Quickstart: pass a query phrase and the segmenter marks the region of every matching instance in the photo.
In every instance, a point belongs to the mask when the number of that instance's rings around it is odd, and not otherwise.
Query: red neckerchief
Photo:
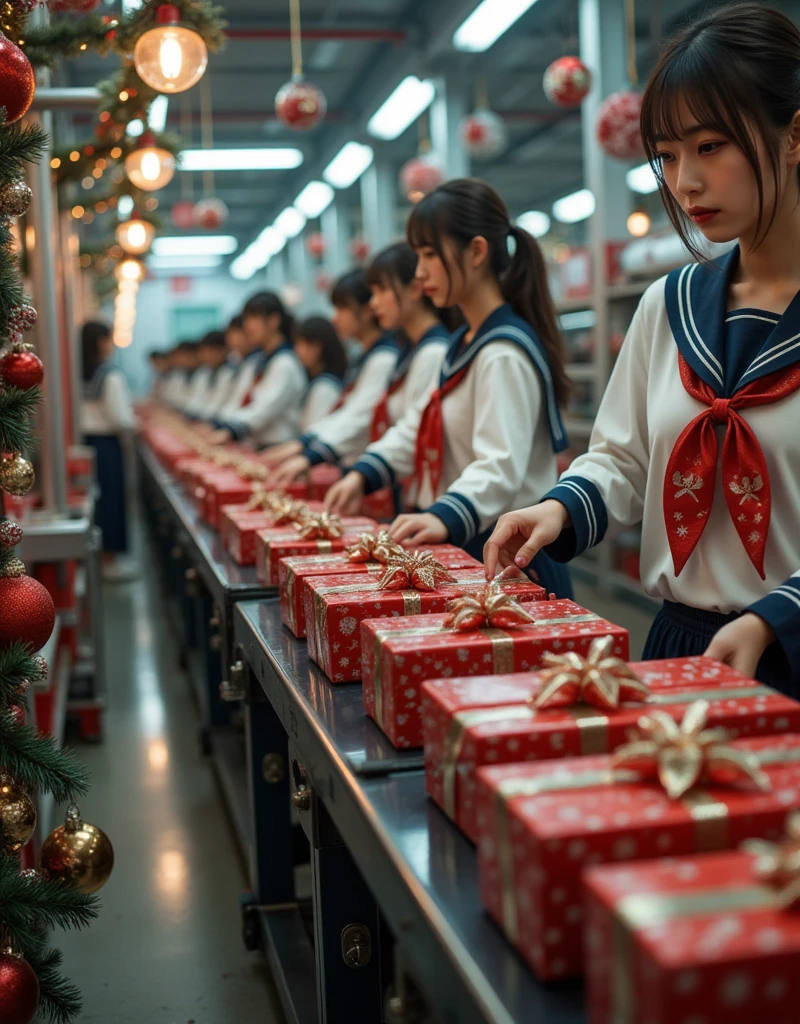
[[[416,479],[421,485],[426,467],[428,472],[435,497],[437,493],[442,472],[444,441],[442,402],[465,378],[469,370],[469,365],[455,374],[433,393],[422,415],[417,437],[415,464]]]
[[[403,377],[391,383],[375,407],[373,414],[370,430],[370,443],[377,441],[386,433],[390,426],[388,405],[389,399],[392,395],[396,393],[403,384],[407,378]]]

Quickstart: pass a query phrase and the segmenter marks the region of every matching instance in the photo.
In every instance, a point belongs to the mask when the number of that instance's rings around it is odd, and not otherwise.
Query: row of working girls
[[[251,440],[267,451],[264,457],[272,470],[268,485],[279,489],[324,461],[348,470],[326,497],[331,511],[354,511],[366,494],[394,487],[400,507],[413,510],[395,520],[397,538],[416,545],[448,541],[480,556],[489,531],[502,513],[533,502],[557,483],[556,454],[568,446],[559,410],[568,392],[561,345],[542,252],[532,237],[512,224],[503,200],[489,185],[477,180],[455,180],[444,185],[415,208],[408,225],[408,239],[379,253],[366,272],[353,271],[338,281],[332,293],[335,332],[358,342],[361,350],[346,375],[341,393],[331,396],[323,415],[313,396],[329,373],[323,357],[327,348],[308,337],[307,320],[296,327],[293,345],[290,322],[277,297],[267,292],[253,297],[243,313],[243,330],[253,348],[244,358],[228,401],[219,409],[188,407],[188,412],[209,422],[211,441]],[[562,598],[571,596],[568,572],[541,553],[532,566],[542,584]]]

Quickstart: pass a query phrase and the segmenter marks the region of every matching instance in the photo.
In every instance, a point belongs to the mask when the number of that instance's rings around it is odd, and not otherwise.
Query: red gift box
[[[795,734],[731,741],[733,749],[757,755],[772,787],[763,793],[747,783],[736,786],[711,785],[693,789],[680,798],[671,800],[657,782],[639,780],[637,773],[614,768],[611,755],[481,768],[477,773],[477,807],[480,890],[482,903],[539,978],[550,980],[581,973],[583,962],[582,935],[583,918],[581,876],[586,866],[733,849],[748,837],[766,837],[781,831],[787,809],[800,806],[800,736]]]
[[[418,626],[384,620],[371,622],[362,626],[363,674],[363,697],[366,710],[396,746],[404,748],[423,746],[421,686],[427,679],[509,673],[515,669],[528,670],[539,668],[543,654],[555,648],[585,654],[595,637],[610,635],[615,638],[614,655],[624,658],[628,657],[629,640],[627,631],[608,622],[571,601],[543,600],[547,593],[537,586],[535,598],[520,595],[520,600],[537,600],[536,606],[527,609],[538,621],[506,630],[488,628],[461,633],[445,625],[447,616],[431,616]]]
[[[202,521],[216,530],[219,525],[219,512],[224,505],[243,504],[251,497],[253,491],[257,485],[253,481],[245,480],[233,470],[218,470],[202,474],[200,483],[195,492],[198,500],[198,512]]]
[[[334,554],[282,560],[279,567],[279,585],[282,619],[285,625],[298,637],[306,637],[305,600],[305,581],[310,578],[333,575],[347,575],[368,573],[379,576],[385,569],[385,564],[377,561],[361,562],[352,562],[346,554]],[[415,549],[421,552],[430,551],[447,569],[481,568],[480,563],[461,549],[447,544],[425,546]]]
[[[387,523],[393,521],[399,511],[396,506],[395,499],[395,492],[393,488],[383,488],[364,497],[361,504],[361,513],[382,522]]]
[[[375,642],[370,634],[364,634],[361,624],[368,619],[379,620],[384,628],[394,627],[407,631],[413,627],[409,623],[397,622],[398,617],[426,615],[447,610],[448,603],[465,592],[485,586],[485,577],[482,568],[453,571],[456,581],[442,584],[434,590],[385,590],[379,581],[362,583],[347,576],[310,578],[304,584],[306,627],[310,656],[323,668],[333,682],[351,682],[362,678],[362,649],[370,656]],[[528,581],[509,580],[502,589],[529,602],[544,599],[546,591]],[[368,656],[364,659],[368,673],[373,669]],[[369,711],[365,692],[365,708]],[[365,635],[368,647],[363,647]]]
[[[541,692],[543,681],[540,673],[430,680],[422,685],[422,699],[427,793],[475,843],[478,837],[475,803],[476,770],[485,765],[551,760],[611,752],[628,740],[628,733],[642,714],[658,707],[680,722],[689,704],[701,698],[709,701],[708,727],[725,727],[734,738],[787,732],[800,733],[800,704],[723,664],[703,657],[633,663],[630,667],[653,692],[647,703],[628,702],[611,711],[583,704],[553,706],[535,709],[530,700]]]
[[[798,1024],[800,997],[800,914],[779,907],[779,891],[760,883],[752,853],[732,852],[591,869],[585,875],[587,1005],[590,1024],[668,1024],[698,1021],[750,1024],[765,1016],[770,1024]]]
[[[320,464],[311,468],[308,473],[308,495],[311,500],[324,501],[327,492],[342,476],[342,471],[339,467],[327,464]]]
[[[361,533],[378,528],[374,520],[358,517],[342,517],[340,521],[344,531],[343,537],[328,539],[301,539],[295,526],[270,528],[257,531],[255,537],[255,553],[257,576],[260,582],[267,586],[277,587],[279,583],[279,564],[282,559],[292,557],[339,553],[344,551],[346,546],[356,543]]]
[[[191,495],[199,484],[201,474],[220,468],[209,460],[195,455],[179,460],[175,467],[175,477],[185,492]]]
[[[275,526],[273,514],[263,509],[248,509],[246,505],[223,506],[221,510],[220,523],[220,532],[225,548],[238,565],[255,565],[255,539],[257,531]],[[324,512],[324,506],[318,502],[309,502],[305,505],[310,512]],[[292,524],[283,524],[288,528]]]

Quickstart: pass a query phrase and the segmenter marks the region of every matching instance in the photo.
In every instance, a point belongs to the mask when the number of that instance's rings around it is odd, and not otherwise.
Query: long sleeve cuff
[[[795,576],[744,610],[755,613],[765,621],[774,631],[778,642],[784,651],[793,679],[800,677],[800,577]]]
[[[243,440],[249,436],[250,432],[250,428],[242,422],[230,421],[218,418],[214,418],[211,422],[216,429],[224,429],[229,431],[235,440]]]
[[[450,543],[456,546],[463,547],[479,533],[480,519],[472,503],[465,497],[454,492],[447,492],[438,499],[424,511],[435,515],[443,521],[448,529]]]
[[[365,493],[370,494],[388,486],[395,487],[396,479],[394,471],[389,463],[379,455],[366,451],[361,456],[351,468],[361,474],[365,481]]]
[[[605,504],[596,485],[587,479],[579,476],[570,476],[563,479],[551,490],[542,497],[541,501],[553,499],[563,503],[570,515],[573,528],[563,530],[558,539],[545,548],[547,554],[557,562],[566,562],[601,542],[605,535],[608,525],[608,517]]]
[[[327,463],[335,465],[339,462],[339,456],[335,449],[325,443],[318,438],[313,436],[306,439],[300,439],[304,442],[303,454],[308,460],[310,465],[313,466],[323,463]]]

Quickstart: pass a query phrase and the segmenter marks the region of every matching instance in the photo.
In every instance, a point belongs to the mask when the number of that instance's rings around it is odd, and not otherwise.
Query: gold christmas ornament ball
[[[0,490],[17,497],[23,496],[31,490],[35,481],[35,475],[34,468],[31,462],[19,454],[0,457]]]
[[[0,213],[13,217],[18,217],[23,215],[27,212],[33,197],[32,191],[25,181],[20,179],[15,179],[7,182],[0,187]]]
[[[33,836],[37,821],[36,807],[30,797],[8,776],[0,776],[0,847],[11,853],[19,851]]]
[[[87,894],[94,893],[103,887],[112,873],[114,862],[114,852],[110,840],[100,829],[82,820],[76,807],[68,809],[64,825],[54,830],[44,842],[40,855],[40,871],[45,878],[63,880],[74,886],[80,891]]]

